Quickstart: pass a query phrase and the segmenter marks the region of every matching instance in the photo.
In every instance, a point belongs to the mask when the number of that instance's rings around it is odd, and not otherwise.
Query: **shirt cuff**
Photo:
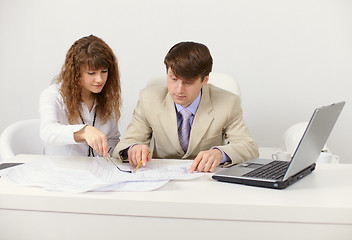
[[[132,144],[131,146],[125,149],[120,151],[120,155],[121,159],[127,159],[128,157],[128,150],[131,148],[135,145],[137,144]]]
[[[83,142],[76,142],[74,138],[74,133],[78,132],[79,131],[85,127],[86,126],[88,125],[85,124],[80,124],[76,125],[68,125],[68,131],[70,132],[71,144],[79,144]]]
[[[225,152],[219,148],[215,147],[212,149],[217,149],[221,151],[223,156],[221,163],[222,164],[226,162],[231,162],[231,160]]]

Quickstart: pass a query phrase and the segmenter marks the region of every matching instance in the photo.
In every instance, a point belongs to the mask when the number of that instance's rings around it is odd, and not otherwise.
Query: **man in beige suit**
[[[189,172],[197,171],[212,172],[220,163],[237,163],[258,157],[258,148],[243,120],[240,99],[237,95],[216,87],[208,83],[209,75],[212,69],[212,58],[208,49],[205,45],[192,42],[181,42],[172,47],[165,58],[164,62],[167,70],[167,87],[161,86],[146,88],[141,91],[139,100],[134,112],[132,121],[129,125],[123,138],[112,153],[114,157],[128,158],[130,164],[137,165],[141,160],[144,167],[151,159],[150,150],[153,158],[194,159]]]

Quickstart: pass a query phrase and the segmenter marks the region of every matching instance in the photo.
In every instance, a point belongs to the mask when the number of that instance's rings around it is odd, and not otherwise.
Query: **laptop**
[[[271,159],[264,159],[260,158],[247,161],[244,163],[235,165],[229,168],[220,171],[214,174],[212,178],[219,181],[233,183],[262,187],[277,189],[283,189],[291,185],[314,171],[316,165],[315,163],[319,156],[346,102],[339,102],[328,106],[324,106],[316,109],[315,110],[300,141],[290,161],[278,161]]]

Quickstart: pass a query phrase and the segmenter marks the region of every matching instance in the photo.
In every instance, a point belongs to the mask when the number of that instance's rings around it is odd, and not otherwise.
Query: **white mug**
[[[272,158],[275,160],[286,161],[290,161],[291,159],[291,154],[288,152],[277,152],[273,154],[272,153]]]
[[[334,155],[330,153],[326,152],[321,152],[317,161],[319,163],[339,163],[339,157],[336,155]]]

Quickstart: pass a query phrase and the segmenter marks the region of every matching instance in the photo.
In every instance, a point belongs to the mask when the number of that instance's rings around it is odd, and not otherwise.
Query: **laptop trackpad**
[[[262,166],[263,164],[248,162],[244,162],[246,163],[239,164],[228,168],[218,172],[219,175],[236,176],[241,176],[257,168]]]
[[[253,163],[244,163],[240,165],[239,166],[239,167],[243,167],[252,169],[256,169],[262,166],[263,166],[263,164]]]

